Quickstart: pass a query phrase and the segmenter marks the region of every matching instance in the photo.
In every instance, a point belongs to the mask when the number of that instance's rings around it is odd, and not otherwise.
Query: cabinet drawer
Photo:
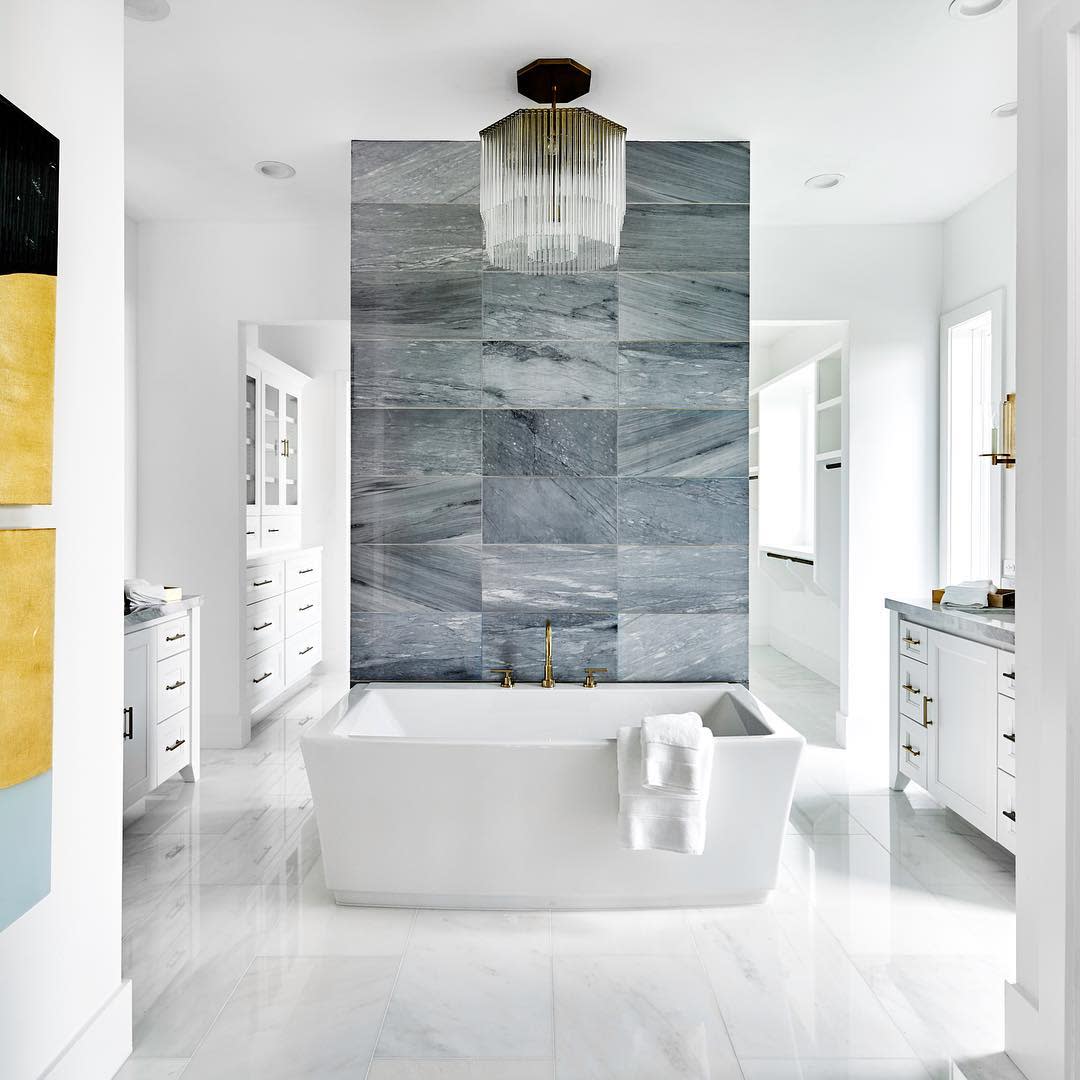
[[[284,638],[285,623],[284,616],[285,598],[279,595],[245,606],[245,632],[246,656],[250,657]]]
[[[291,636],[286,640],[286,655],[285,659],[286,677],[286,684],[291,685],[308,674],[313,666],[321,660],[321,625],[316,625]]]
[[[899,648],[901,656],[926,662],[927,657],[927,642],[929,631],[925,628],[901,619],[899,626],[900,634]]]
[[[159,661],[190,649],[190,618],[186,615],[180,618],[161,625],[155,628],[157,641],[157,657]]]
[[[900,771],[923,786],[927,787],[927,754],[929,743],[926,729],[919,723],[901,716],[899,734],[900,738],[899,761]]]
[[[321,621],[321,584],[316,584],[287,593],[285,599],[285,636],[290,636]]]
[[[998,770],[998,790],[997,805],[998,809],[997,824],[997,842],[1014,854],[1016,850],[1015,780],[1012,776],[1005,772]]]
[[[1015,697],[1015,654],[1002,650],[998,650],[998,692],[1011,698]]]
[[[278,695],[284,688],[284,645],[280,642],[254,655],[246,661],[245,672],[245,682],[250,706],[253,710]]]
[[[159,722],[190,706],[190,653],[184,652],[158,662],[156,666],[156,689],[157,711],[156,718]]]
[[[245,534],[246,546],[246,555],[249,557],[260,550],[261,541],[260,534],[260,522],[258,517],[253,518],[249,517],[246,523],[246,530]]]
[[[264,515],[261,520],[261,545],[265,550],[300,546],[300,518],[295,515]]]
[[[999,694],[998,701],[998,726],[997,763],[999,769],[1015,777],[1015,741],[1016,737],[1015,722],[1015,701],[1011,698]]]
[[[246,603],[251,604],[270,597],[283,595],[284,589],[284,566],[282,562],[255,565],[247,568],[246,577]]]
[[[898,666],[899,680],[898,692],[900,712],[921,724],[923,719],[923,701],[927,691],[928,670],[927,665],[901,653]]]
[[[155,781],[158,786],[190,762],[190,709],[186,709],[156,724],[156,770]]]
[[[293,590],[309,586],[321,581],[321,552],[317,551],[286,559],[286,590]]]

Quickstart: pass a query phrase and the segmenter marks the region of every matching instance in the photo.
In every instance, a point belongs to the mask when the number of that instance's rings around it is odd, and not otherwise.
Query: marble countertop
[[[203,602],[201,595],[194,594],[178,601],[142,608],[132,612],[124,616],[125,632],[137,629],[141,629],[147,625],[177,616],[193,608],[201,606]]]
[[[925,600],[901,600],[887,597],[885,606],[920,625],[950,633],[967,639],[1010,650],[1015,650],[1015,609],[987,609],[980,611],[969,611],[952,608],[945,608]]]

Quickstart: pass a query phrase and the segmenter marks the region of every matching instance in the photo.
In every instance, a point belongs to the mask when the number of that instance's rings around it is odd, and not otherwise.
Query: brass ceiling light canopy
[[[480,201],[486,253],[493,267],[529,274],[567,274],[610,267],[616,263],[625,208],[625,128],[589,110],[557,107],[590,92],[591,70],[570,58],[534,60],[517,71],[518,92],[548,107],[520,109],[481,131],[481,182]]]

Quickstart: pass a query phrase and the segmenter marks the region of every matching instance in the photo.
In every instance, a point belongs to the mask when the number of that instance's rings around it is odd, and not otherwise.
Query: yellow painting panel
[[[55,531],[50,529],[0,530],[0,788],[12,787],[51,768],[52,752],[54,582],[55,578]]]
[[[37,274],[0,274],[0,504],[50,504],[52,497],[53,389],[56,289],[56,277]]]

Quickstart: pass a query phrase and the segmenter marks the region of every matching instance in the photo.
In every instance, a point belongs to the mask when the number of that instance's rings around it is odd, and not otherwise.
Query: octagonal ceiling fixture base
[[[565,103],[576,99],[590,92],[591,70],[570,58],[547,58],[534,60],[517,71],[517,88],[519,93],[538,103],[551,105],[554,99],[557,103]]]

